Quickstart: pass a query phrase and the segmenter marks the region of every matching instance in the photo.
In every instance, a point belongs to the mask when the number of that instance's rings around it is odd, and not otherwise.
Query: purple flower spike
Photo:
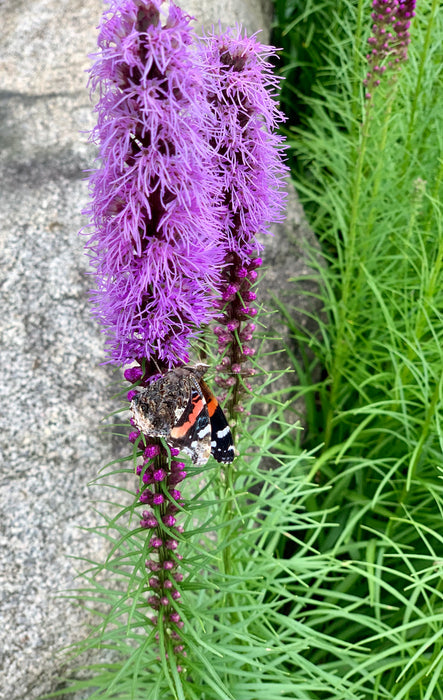
[[[275,133],[276,126],[285,119],[278,110],[276,102],[279,79],[274,73],[268,58],[274,55],[274,48],[260,44],[253,36],[249,38],[239,30],[230,30],[219,36],[213,34],[208,36],[202,45],[202,57],[206,66],[209,98],[216,120],[213,137],[216,154],[215,163],[222,182],[224,205],[223,229],[226,233],[225,251],[235,254],[237,260],[226,260],[237,265],[238,273],[231,281],[226,278],[223,290],[226,294],[237,293],[240,287],[238,280],[246,277],[250,268],[255,266],[250,259],[255,258],[259,266],[262,261],[253,254],[263,247],[256,240],[257,234],[268,233],[271,222],[281,220],[285,202],[284,183],[288,170],[282,161],[281,155],[283,138]],[[243,259],[246,263],[245,267],[240,266]]]
[[[257,234],[268,233],[271,222],[281,220],[285,199],[284,186],[288,170],[282,159],[282,138],[274,131],[283,118],[276,105],[278,81],[268,60],[274,53],[273,48],[259,44],[254,37],[249,38],[240,32],[228,31],[220,36],[209,35],[202,46],[203,61],[207,67],[208,95],[216,121],[212,138],[215,152],[214,166],[221,180],[223,196],[223,229],[225,233],[225,261],[220,288],[221,300],[215,305],[221,312],[218,317],[220,325],[215,327],[220,355],[218,370],[224,374],[215,378],[218,385],[227,390],[229,398],[229,413],[232,418],[237,411],[239,397],[244,389],[243,377],[251,372],[243,369],[243,364],[254,352],[246,343],[252,338],[252,333],[242,339],[243,327],[258,311],[245,303],[256,300],[256,293],[251,288],[257,277],[256,268],[263,264],[258,254],[262,247],[257,238]]]
[[[219,184],[210,166],[211,154],[206,124],[211,118],[202,93],[204,82],[201,67],[195,56],[189,18],[173,4],[167,17],[161,15],[161,0],[109,0],[110,8],[103,18],[98,41],[99,48],[90,78],[92,92],[99,90],[97,109],[98,123],[91,137],[99,146],[99,166],[90,176],[91,203],[86,213],[91,219],[92,232],[88,246],[96,287],[92,294],[96,314],[104,328],[111,362],[122,363],[144,358],[153,358],[167,368],[188,359],[187,349],[199,326],[210,321],[214,289],[218,282],[224,255],[220,246]],[[137,373],[131,372],[128,378],[133,381]]]
[[[375,10],[372,14],[373,23],[372,27],[373,35],[367,39],[371,51],[366,56],[369,66],[369,70],[363,83],[366,88],[365,96],[368,101],[372,99],[372,90],[380,84],[380,76],[388,69],[392,71],[399,68],[400,64],[406,61],[408,56],[407,47],[410,42],[410,35],[408,31],[411,19],[415,14],[416,0],[373,0],[372,6]]]
[[[132,365],[124,371],[126,380],[142,389],[164,372],[189,361],[190,344],[203,325],[218,317],[219,370],[229,375],[220,382],[224,388],[232,388],[231,414],[241,410],[238,393],[254,370],[243,365],[255,352],[248,344],[253,336],[256,292],[252,289],[260,266],[258,234],[267,233],[271,222],[280,220],[284,202],[283,179],[288,172],[281,159],[282,139],[273,132],[281,117],[275,102],[277,83],[268,60],[274,51],[238,31],[210,37],[200,46],[191,31],[190,20],[172,1],[164,13],[162,0],[107,0],[109,7],[101,22],[96,59],[90,75],[91,90],[98,92],[97,125],[91,136],[99,148],[98,166],[90,176],[91,204],[86,212],[92,221],[88,247],[95,285],[92,295],[96,313],[105,333],[110,362]],[[153,618],[153,624],[165,624],[168,635],[170,621],[181,631],[183,623],[173,608],[182,595],[177,586],[184,578],[177,570],[183,557],[178,551],[184,528],[177,522],[185,502],[176,486],[186,478],[185,463],[175,460],[180,450],[164,448],[160,435],[131,431],[134,455],[143,462],[135,465],[138,478],[138,504],[143,507],[140,527],[145,529],[151,551],[146,566],[147,601],[153,610],[162,610],[162,616]],[[185,655],[183,644],[177,644],[175,653]],[[130,401],[137,392],[131,386],[127,397]],[[181,641],[176,628],[173,639]]]

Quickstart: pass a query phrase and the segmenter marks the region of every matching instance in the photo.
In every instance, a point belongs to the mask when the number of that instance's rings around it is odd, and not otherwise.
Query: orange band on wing
[[[199,383],[204,397],[206,401],[209,415],[211,419],[219,404],[215,396],[207,384],[201,379]]]
[[[171,430],[170,435],[172,439],[178,439],[184,436],[188,432],[190,427],[194,424],[202,411],[204,406],[204,402],[200,396],[197,393],[192,399],[192,411],[188,414],[185,410],[186,417],[183,421],[179,421]]]

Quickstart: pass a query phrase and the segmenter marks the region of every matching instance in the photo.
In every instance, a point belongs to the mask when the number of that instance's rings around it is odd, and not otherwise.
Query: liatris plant
[[[177,486],[184,480],[189,469],[177,458],[181,449],[188,453],[195,465],[205,465],[211,452],[219,462],[232,462],[234,452],[230,429],[214,395],[202,379],[206,365],[188,366],[192,342],[215,315],[226,326],[227,342],[216,328],[222,353],[221,369],[230,375],[219,383],[233,388],[230,416],[239,411],[240,379],[253,373],[241,367],[253,350],[249,345],[256,311],[250,304],[256,297],[251,288],[260,265],[258,234],[267,232],[271,220],[280,218],[283,204],[281,181],[286,172],[281,160],[281,140],[272,133],[281,116],[275,103],[277,82],[266,59],[273,51],[238,33],[210,37],[200,44],[191,32],[188,17],[172,3],[167,14],[162,13],[162,0],[112,0],[100,26],[99,49],[91,73],[91,89],[100,93],[96,109],[99,120],[91,138],[99,145],[98,168],[90,174],[91,204],[87,211],[93,226],[88,245],[96,287],[92,295],[95,313],[104,328],[110,363],[131,365],[123,373],[130,385],[132,458],[139,483],[134,513],[139,512],[140,533],[146,536],[141,549],[144,628],[150,626],[149,641],[156,640],[161,661],[170,663],[173,675],[184,671],[183,621],[177,605],[185,575],[177,569],[184,556],[177,550],[186,533],[177,518],[187,505]]]
[[[100,166],[90,177],[92,200],[89,212],[94,226],[89,247],[97,287],[93,297],[97,314],[105,330],[111,360],[117,363],[138,362],[125,372],[126,379],[143,387],[152,384],[153,376],[189,360],[189,342],[203,323],[208,323],[224,254],[221,246],[217,203],[220,187],[210,170],[211,148],[205,137],[204,121],[210,119],[209,106],[202,98],[203,73],[194,55],[189,19],[173,4],[165,20],[160,15],[161,0],[112,0],[109,12],[104,16],[99,35],[100,50],[91,72],[92,90],[99,88],[98,123],[93,137],[98,143]],[[130,434],[137,458],[142,460],[136,470],[140,478],[139,503],[151,509],[143,512],[139,526],[150,531],[147,586],[151,589],[147,601],[168,629],[171,622],[180,628],[181,620],[171,604],[181,596],[175,585],[183,577],[176,570],[180,555],[175,552],[182,527],[176,525],[177,504],[184,505],[176,485],[185,478],[184,464],[171,459],[174,454],[161,443],[162,431],[144,435],[138,430]],[[134,401],[139,391],[132,388],[127,398]],[[177,642],[178,629],[169,632],[170,639]],[[182,645],[175,643],[174,651],[182,651]]]
[[[295,584],[287,614],[302,617],[315,635],[332,634],[335,642],[301,652],[302,660],[326,671],[339,668],[352,686],[339,692],[328,684],[293,697],[381,700],[435,700],[443,697],[441,627],[436,621],[442,613],[441,559],[443,368],[443,77],[442,72],[443,14],[440,0],[422,0],[409,27],[415,3],[328,0],[310,3],[303,16],[282,25],[282,32],[295,48],[305,42],[307,48],[297,89],[297,103],[303,126],[293,130],[291,143],[298,166],[296,185],[319,245],[312,249],[312,280],[323,309],[313,330],[309,312],[301,322],[289,307],[285,310],[303,361],[293,358],[300,385],[294,391],[307,402],[305,446],[318,449],[318,455],[309,476],[328,488],[328,494],[314,495],[307,509],[310,514],[319,512],[331,523],[316,543],[309,537],[309,545],[331,557],[324,573],[311,577],[312,592],[302,605],[303,583]],[[340,645],[353,653],[352,662],[342,662],[337,650]],[[298,539],[284,552],[290,561],[301,545]],[[369,67],[369,80],[381,80],[375,88],[362,84]],[[279,1],[281,18],[294,3]],[[288,69],[293,65],[294,53],[287,47]],[[299,88],[313,81],[303,97]]]
[[[252,288],[257,278],[257,269],[263,264],[259,254],[262,247],[257,235],[269,232],[270,222],[280,220],[285,198],[282,189],[282,181],[287,172],[281,157],[282,139],[275,133],[275,128],[283,118],[276,105],[278,81],[268,60],[274,53],[273,49],[260,44],[253,38],[229,30],[221,35],[209,34],[202,46],[202,56],[208,72],[208,98],[217,121],[210,140],[215,152],[214,165],[222,186],[225,265],[222,271],[221,298],[217,305],[221,312],[214,330],[217,336],[219,356],[217,383],[226,392],[223,398],[228,398],[228,412],[233,418],[244,409],[239,401],[244,390],[250,387],[246,379],[254,374],[254,369],[243,364],[255,353],[250,343],[255,326],[254,319],[258,310],[253,306],[257,294]]]
[[[138,428],[133,431],[134,453],[127,463],[139,473],[139,494],[127,504],[125,489],[114,489],[115,512],[106,500],[105,526],[92,529],[112,548],[104,565],[87,564],[85,597],[100,621],[81,648],[88,653],[87,670],[94,678],[78,682],[68,691],[90,689],[89,700],[246,700],[278,697],[302,700],[429,700],[443,697],[441,638],[441,516],[443,501],[437,473],[441,465],[442,365],[442,270],[443,252],[441,192],[443,177],[441,104],[442,76],[436,47],[442,46],[443,17],[436,0],[423,0],[419,6],[403,71],[395,73],[396,89],[384,79],[367,101],[362,83],[367,70],[367,37],[373,33],[370,0],[329,0],[303,5],[303,12],[292,21],[301,32],[298,43],[320,58],[320,65],[293,89],[312,81],[315,94],[301,139],[296,132],[298,163],[305,167],[299,190],[316,233],[326,259],[318,264],[314,295],[324,300],[324,316],[318,319],[321,332],[307,336],[310,322],[297,331],[297,342],[305,348],[306,365],[293,361],[300,374],[299,394],[308,404],[306,452],[300,454],[277,391],[268,399],[269,415],[242,420],[237,457],[228,470],[211,461],[199,465],[180,458],[167,430],[163,439]],[[212,162],[200,175],[215,178],[211,188],[219,247],[219,277],[208,276],[226,295],[234,254],[247,264],[261,254],[251,228],[237,246],[236,213],[247,216],[241,203],[256,175],[239,183],[235,210],[228,193],[235,168],[244,169],[242,150],[228,159],[219,145],[223,121],[216,117],[218,104],[228,105],[218,79],[210,90],[210,73],[217,75],[218,59],[207,67],[192,42],[186,48],[200,65],[201,89],[193,103],[208,113],[205,123],[195,127],[193,137],[203,136],[198,151]],[[177,377],[193,374],[172,352],[162,357],[149,342],[127,354],[133,408]],[[160,4],[121,3],[137,21],[135,27],[120,14],[111,54],[117,58],[129,32],[138,48],[158,24],[150,22]],[[182,338],[184,360],[198,331],[188,313]],[[133,157],[142,149],[149,167],[149,136],[134,135]],[[144,322],[157,321],[144,303],[136,309],[142,322],[133,338],[139,342]],[[122,460],[109,466],[106,478],[116,488],[115,472],[133,473]],[[108,316],[106,330],[111,351],[119,329]],[[158,39],[144,58],[147,67],[157,48],[165,59],[168,53]],[[148,301],[162,290],[161,282],[142,291]],[[219,302],[216,312],[231,314],[231,299]],[[193,416],[200,416],[201,396],[196,388]],[[241,77],[232,65],[225,72],[229,82]],[[253,395],[243,397],[245,407],[253,412]],[[225,111],[236,116],[244,98]],[[264,468],[263,459],[273,458],[274,470]],[[183,421],[174,433],[178,442],[183,436]],[[142,256],[150,255],[143,233]],[[251,276],[243,291],[254,293]],[[224,347],[231,365],[230,337]],[[310,28],[304,24],[308,14],[315,13]],[[176,116],[178,123],[188,112],[183,107]],[[182,90],[172,90],[175,99],[185,97]],[[116,227],[113,232],[116,242],[124,229]],[[108,183],[111,189],[121,181],[120,175]],[[324,19],[318,43],[319,15]],[[253,298],[242,303],[253,309]],[[131,50],[120,59],[127,64]],[[289,15],[295,2],[287,0]],[[217,323],[226,329],[227,317]],[[192,177],[183,186],[194,187]]]

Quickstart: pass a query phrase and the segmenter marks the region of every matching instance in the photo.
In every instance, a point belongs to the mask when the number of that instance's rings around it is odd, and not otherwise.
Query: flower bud
[[[142,377],[143,373],[142,368],[139,366],[133,366],[135,367],[127,368],[124,372],[124,378],[132,384],[138,381]]]
[[[157,506],[162,504],[164,502],[165,498],[162,494],[154,494],[152,498],[152,503]]]

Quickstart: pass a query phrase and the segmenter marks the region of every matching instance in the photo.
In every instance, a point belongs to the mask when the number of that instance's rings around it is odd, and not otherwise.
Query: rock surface
[[[0,316],[2,381],[0,385],[2,412],[0,438],[1,460],[0,501],[0,698],[7,700],[31,700],[56,689],[64,670],[54,652],[84,635],[84,614],[59,594],[75,585],[76,564],[69,556],[102,558],[101,545],[78,528],[98,523],[90,500],[98,495],[87,486],[102,465],[117,455],[128,443],[100,430],[100,419],[116,407],[112,394],[113,369],[100,365],[104,358],[102,336],[89,314],[87,265],[78,231],[84,223],[80,214],[88,197],[83,171],[92,165],[94,152],[84,132],[92,127],[94,119],[86,87],[87,54],[95,50],[96,28],[102,9],[101,0],[12,0],[0,4],[2,47],[0,58],[0,172],[2,199],[0,229],[2,311]],[[221,17],[222,25],[240,23],[250,32],[270,27],[271,3],[266,0],[205,0],[187,3],[186,9],[209,27]],[[295,275],[304,265],[285,242],[285,275]],[[302,212],[293,199],[290,218],[284,227],[296,240]],[[280,265],[282,245],[275,238],[270,250],[273,265]]]

